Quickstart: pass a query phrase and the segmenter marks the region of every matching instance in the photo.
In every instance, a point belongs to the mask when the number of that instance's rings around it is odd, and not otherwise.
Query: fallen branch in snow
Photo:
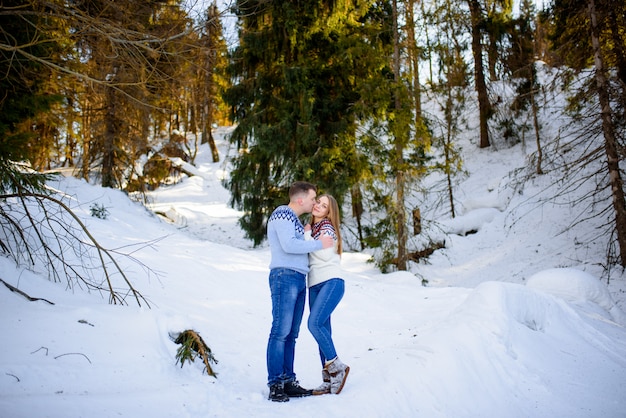
[[[193,362],[197,353],[201,357],[205,366],[205,369],[210,376],[217,377],[216,373],[212,369],[209,363],[213,363],[217,364],[217,361],[213,355],[211,350],[198,333],[193,330],[186,330],[179,334],[170,334],[170,338],[177,344],[181,344],[176,355],[177,363],[180,362],[181,368],[186,360]]]
[[[92,363],[88,357],[85,354],[81,353],[66,353],[57,356],[53,358],[56,359],[57,359],[64,356],[71,355],[80,355],[86,358],[87,360],[90,364]]]
[[[18,382],[20,382],[20,380],[16,375],[9,373],[5,373],[6,375],[14,377],[17,381]]]
[[[172,168],[192,178],[195,174],[192,165],[183,161],[182,159],[178,158],[169,158],[172,163]]]
[[[54,303],[44,298],[37,298],[29,296],[29,295],[8,283],[2,279],[0,277],[0,282],[1,282],[8,288],[13,292],[17,293],[23,296],[30,301],[37,301],[41,300],[46,302],[52,305],[54,305]]]
[[[409,253],[407,255],[407,259],[415,262],[419,262],[419,260],[423,258],[427,258],[431,255],[437,250],[440,249],[445,248],[445,242],[432,242],[430,246],[422,250]]]

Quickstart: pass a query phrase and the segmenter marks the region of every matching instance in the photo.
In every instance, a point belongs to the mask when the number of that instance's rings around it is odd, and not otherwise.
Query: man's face
[[[308,193],[304,199],[303,197],[302,205],[303,213],[311,213],[312,209],[316,202],[316,192],[312,189],[308,191]]]

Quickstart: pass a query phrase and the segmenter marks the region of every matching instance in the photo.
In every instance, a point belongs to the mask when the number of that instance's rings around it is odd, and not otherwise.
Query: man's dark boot
[[[283,385],[279,383],[276,383],[271,385],[269,391],[269,395],[268,399],[274,402],[285,402],[289,401],[289,396],[285,393]]]
[[[311,396],[313,393],[313,391],[309,389],[305,389],[300,386],[298,381],[294,381],[286,382],[284,385],[284,393],[289,397],[302,397]]]

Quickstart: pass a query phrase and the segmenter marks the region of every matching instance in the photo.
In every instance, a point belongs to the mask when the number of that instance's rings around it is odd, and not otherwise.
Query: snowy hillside
[[[268,247],[252,248],[237,225],[238,212],[227,205],[229,195],[220,182],[229,173],[226,162],[212,163],[209,148],[202,148],[196,162],[196,175],[151,194],[151,210],[167,215],[158,217],[119,191],[96,187],[72,178],[62,178],[50,185],[67,194],[72,208],[105,246],[133,256],[137,262],[123,258],[121,263],[151,307],[108,305],[106,296],[53,282],[0,257],[0,278],[29,295],[51,301],[29,301],[0,283],[0,351],[0,417],[28,417],[277,417],[623,417],[626,409],[626,277],[616,268],[609,275],[602,269],[605,249],[584,240],[593,233],[588,225],[568,229],[570,209],[561,205],[536,205],[549,179],[536,179],[513,194],[507,173],[527,162],[522,145],[496,151],[475,149],[466,143],[466,165],[469,175],[457,191],[462,208],[459,218],[438,220],[450,230],[446,246],[414,271],[382,275],[367,261],[370,255],[352,251],[343,256],[347,292],[333,318],[333,330],[339,355],[352,369],[342,394],[303,398],[280,404],[267,401],[265,352],[271,317],[267,280],[269,257]],[[167,334],[191,328],[199,332],[215,354],[217,379],[203,374],[200,361],[180,367],[175,358],[177,347]],[[296,351],[296,371],[303,387],[317,386],[321,379],[315,342],[306,328],[306,313]],[[233,152],[224,138],[227,129],[216,131],[222,158]],[[89,207],[97,202],[109,211],[105,220],[91,216]],[[476,234],[461,234],[475,228]],[[422,287],[420,277],[429,281]]]

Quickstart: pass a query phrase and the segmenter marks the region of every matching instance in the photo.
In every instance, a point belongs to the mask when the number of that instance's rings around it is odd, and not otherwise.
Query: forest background
[[[299,2],[240,0],[226,5],[146,0],[14,0],[0,3],[0,212],[3,253],[27,264],[36,251],[51,259],[63,260],[63,245],[50,246],[40,228],[15,202],[37,201],[54,221],[57,211],[69,210],[48,194],[45,184],[53,172],[64,171],[103,187],[119,188],[138,200],[186,170],[193,162],[200,144],[210,144],[215,162],[221,158],[211,133],[214,126],[234,124],[230,140],[239,152],[226,185],[232,196],[231,204],[245,213],[239,223],[255,246],[265,239],[265,221],[275,206],[282,204],[290,182],[307,178],[336,197],[354,226],[346,240],[352,250],[370,249],[381,271],[407,270],[446,244],[433,214],[456,216],[455,184],[464,176],[462,152],[455,141],[463,130],[476,129],[475,147],[497,150],[523,142],[535,149],[526,169],[512,180],[520,183],[547,173],[559,173],[554,200],[566,198],[568,191],[591,185],[589,194],[576,203],[572,224],[599,217],[605,220],[592,238],[606,247],[605,267],[626,266],[626,204],[623,185],[623,171],[626,112],[626,4],[609,0],[555,0],[539,10],[528,0],[516,5],[506,0],[307,1]],[[557,132],[539,124],[540,110],[558,105],[569,122]],[[421,180],[436,173],[441,177],[440,188],[425,188]],[[556,90],[572,92],[566,107],[552,101]],[[439,206],[423,207],[424,195],[440,195]],[[224,22],[236,20],[234,39],[225,35]],[[550,68],[551,78],[538,78],[538,69]],[[67,263],[56,274],[76,274]],[[598,167],[591,174],[579,175],[588,166]],[[474,109],[474,119],[464,118],[468,108]]]

